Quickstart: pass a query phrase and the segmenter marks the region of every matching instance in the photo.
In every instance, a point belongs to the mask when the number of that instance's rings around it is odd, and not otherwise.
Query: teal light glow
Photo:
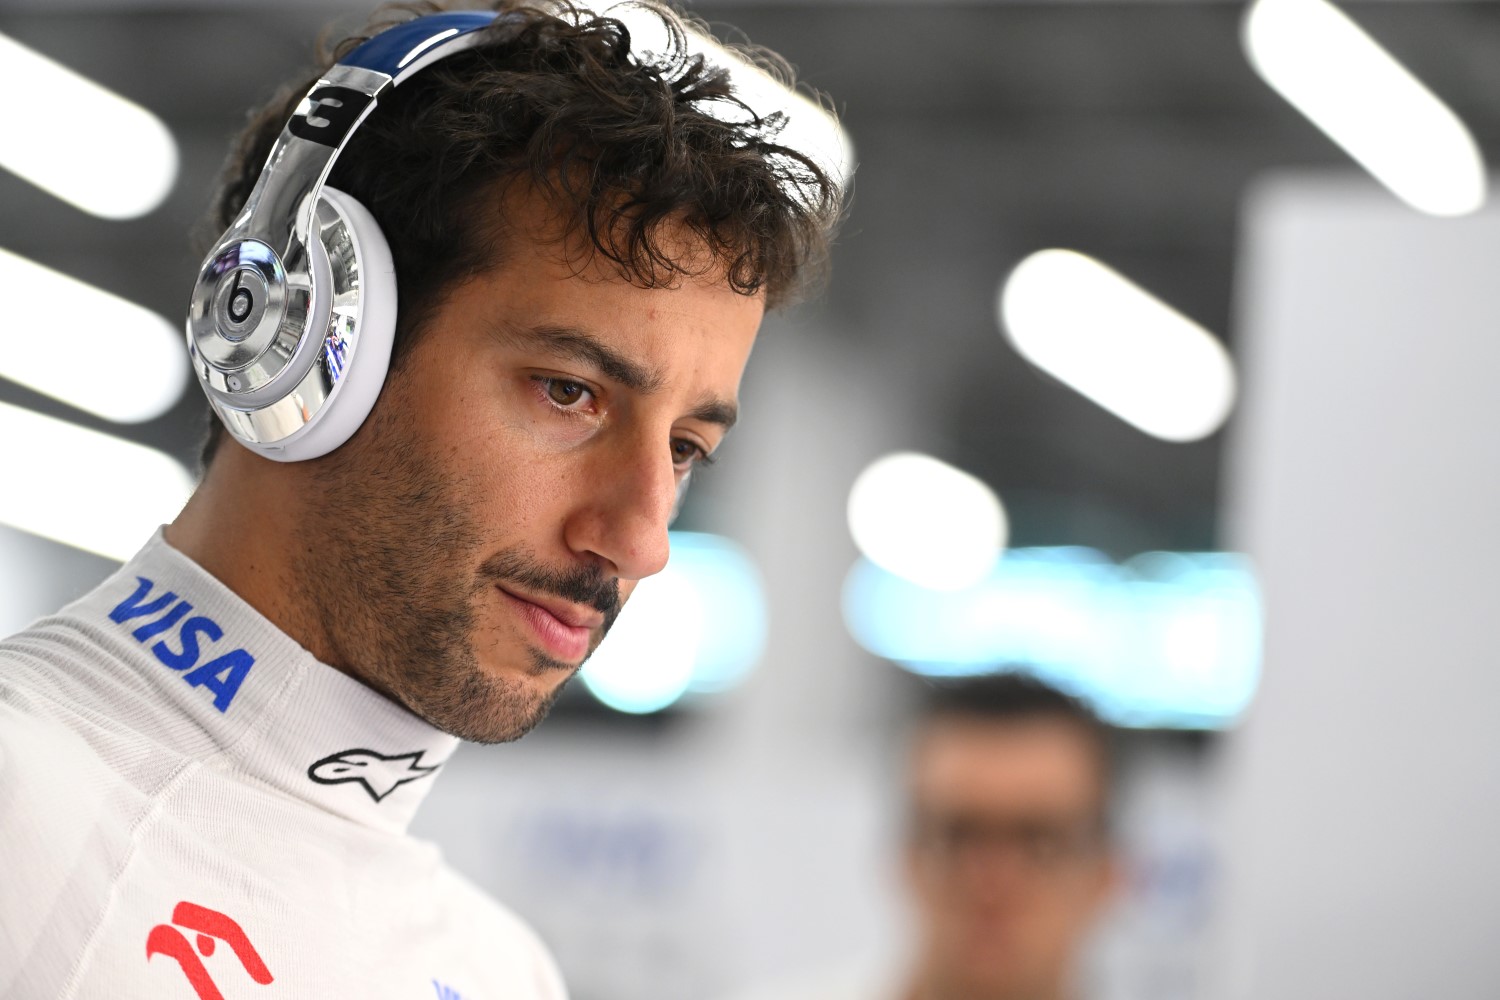
[[[958,592],[939,592],[916,586],[862,559],[849,571],[842,604],[847,627],[862,647],[923,676],[963,676],[1024,668],[1088,699],[1106,719],[1124,726],[1204,729],[1230,725],[1246,708],[1258,682],[1260,655],[1259,596],[1246,558],[1228,553],[1147,553],[1118,564],[1090,548],[1060,547],[1009,550],[986,580]]]
[[[691,692],[712,693],[726,690],[740,683],[762,656],[767,638],[768,614],[761,575],[748,552],[727,538],[705,533],[673,532],[671,565],[687,577],[700,597],[703,615],[703,635],[688,686]]]
[[[719,693],[738,684],[759,660],[766,641],[767,615],[763,584],[753,561],[743,548],[723,537],[702,533],[672,532],[669,566],[659,574],[640,583],[608,636],[579,674],[587,689],[604,704],[623,713],[644,714],[662,710],[689,693]]]

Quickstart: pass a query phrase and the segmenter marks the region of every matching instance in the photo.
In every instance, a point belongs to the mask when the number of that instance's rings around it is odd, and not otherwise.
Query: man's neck
[[[325,633],[307,609],[303,590],[292,569],[291,547],[299,543],[295,527],[305,496],[297,496],[296,482],[303,477],[291,469],[264,469],[265,461],[226,439],[191,499],[165,531],[166,542],[187,556],[324,663],[337,665]]]

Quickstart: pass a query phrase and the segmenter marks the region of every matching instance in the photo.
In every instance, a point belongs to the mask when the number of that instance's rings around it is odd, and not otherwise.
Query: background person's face
[[[503,264],[453,290],[430,317],[412,351],[392,374],[370,419],[351,442],[313,470],[319,510],[301,529],[306,556],[299,570],[341,665],[439,727],[469,740],[491,742],[517,738],[540,720],[561,687],[598,643],[637,580],[663,569],[668,556],[667,528],[678,485],[697,457],[716,449],[731,419],[742,372],[763,312],[762,299],[736,294],[714,273],[670,289],[640,289],[601,265],[565,256],[538,203],[518,202]]]
[[[1101,829],[1102,777],[1088,741],[1071,723],[1044,719],[1011,723],[942,719],[928,725],[915,748],[911,771],[912,823],[908,848],[908,874],[922,929],[921,973],[933,997],[972,1000],[1039,1000],[1055,997],[1067,979],[1075,951],[1109,891],[1114,874]]]

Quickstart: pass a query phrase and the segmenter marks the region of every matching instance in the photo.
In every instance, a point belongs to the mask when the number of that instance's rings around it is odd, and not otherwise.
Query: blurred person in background
[[[670,520],[692,470],[714,452],[735,419],[738,384],[765,309],[789,301],[824,259],[842,196],[813,160],[778,143],[780,119],[724,111],[736,94],[728,72],[686,52],[683,20],[655,12],[673,45],[643,55],[621,23],[561,4],[501,3],[500,14],[438,14],[430,3],[384,12],[324,60],[320,76],[286,89],[251,120],[230,159],[210,223],[225,234],[203,270],[209,339],[190,324],[200,379],[210,347],[232,354],[276,301],[260,271],[222,262],[264,205],[283,229],[316,210],[328,268],[350,278],[354,253],[388,241],[391,263],[361,257],[367,297],[386,279],[393,346],[345,436],[303,455],[279,455],[246,430],[252,399],[236,409],[234,368],[215,396],[218,415],[199,488],[179,517],[94,592],[0,644],[0,991],[7,998],[193,997],[265,996],[530,998],[564,995],[552,958],[522,922],[461,878],[405,830],[458,741],[513,741],[534,726],[605,633],[637,581],[664,568]],[[302,335],[342,407],[370,349],[346,344],[340,303],[322,326]],[[309,395],[291,393],[290,423],[312,434]]]
[[[919,711],[909,747],[905,796],[904,881],[911,901],[915,935],[905,962],[871,962],[744,995],[736,1000],[1076,1000],[1076,968],[1083,945],[1116,889],[1120,865],[1109,835],[1112,766],[1108,729],[1084,703],[1029,675],[1008,673],[933,685]]]
[[[915,734],[910,761],[906,873],[920,930],[909,1000],[1069,1000],[1079,948],[1116,887],[1118,866],[1108,835],[1111,766],[1107,729],[1084,703],[1024,674],[1004,674],[934,688]]]

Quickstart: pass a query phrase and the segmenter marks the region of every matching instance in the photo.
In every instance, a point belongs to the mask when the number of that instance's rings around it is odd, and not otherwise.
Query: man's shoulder
[[[125,666],[130,653],[118,631],[110,629],[107,606],[122,585],[116,573],[82,596],[52,614],[39,618],[21,631],[0,638],[0,699],[38,713],[47,712],[60,716],[80,712],[104,716],[121,707],[128,692],[120,690],[122,684],[129,686],[129,672]]]
[[[114,773],[97,739],[90,739],[92,725],[87,715],[72,711],[66,703],[46,693],[0,676],[0,797],[9,804],[0,832],[23,822],[34,822],[80,798],[98,799]],[[121,756],[133,756],[127,749]],[[45,803],[45,810],[36,807]]]
[[[547,949],[535,931],[516,913],[443,860],[439,864],[435,878],[446,904],[456,909],[462,909],[482,935],[502,934],[514,940],[519,947],[537,949],[545,953]]]
[[[446,904],[467,917],[464,922],[472,939],[476,954],[487,953],[494,956],[496,966],[524,969],[536,996],[556,1000],[562,1000],[567,996],[561,975],[550,950],[533,928],[514,912],[446,863],[441,862],[437,876],[440,892]]]
[[[0,803],[0,842],[26,837],[33,848],[44,852],[63,829],[91,829],[109,819],[130,823],[130,805],[144,802],[142,793],[180,762],[147,728],[134,723],[127,705],[144,697],[140,685],[112,659],[107,647],[88,642],[64,615],[40,620],[27,630],[0,641]]]
[[[123,667],[122,657],[78,628],[76,620],[62,614],[37,621],[27,629],[0,641],[0,782],[15,778],[22,758],[61,785],[71,776],[110,769],[112,763],[137,762],[149,755],[154,742],[137,726],[131,726],[129,706],[145,697],[144,685]]]
[[[74,633],[69,620],[61,616],[42,619],[24,631],[0,640],[0,788],[26,770],[23,763],[52,776],[57,784],[66,784],[67,775],[92,770],[104,764],[106,746],[118,746],[122,737],[129,743],[134,735],[114,723],[114,709],[132,694],[121,686],[121,672],[104,663],[110,654]],[[119,747],[124,756],[133,756],[130,750]]]
[[[96,642],[66,609],[0,641],[0,857],[25,860],[9,869],[10,891],[0,893],[0,924],[13,942],[34,920],[37,900],[101,902],[129,850],[131,834],[151,807],[154,793],[183,760],[147,728],[136,723],[128,706],[143,699],[143,688],[119,662],[106,643]]]
[[[62,984],[54,977],[67,971],[101,910],[128,849],[130,833],[150,805],[126,773],[150,766],[138,735],[114,731],[94,721],[44,685],[30,685],[12,672],[0,678],[0,858],[7,859],[4,891],[0,893],[0,970],[13,969],[38,996]],[[0,661],[0,672],[14,664]],[[5,992],[4,976],[0,976],[0,994]]]

